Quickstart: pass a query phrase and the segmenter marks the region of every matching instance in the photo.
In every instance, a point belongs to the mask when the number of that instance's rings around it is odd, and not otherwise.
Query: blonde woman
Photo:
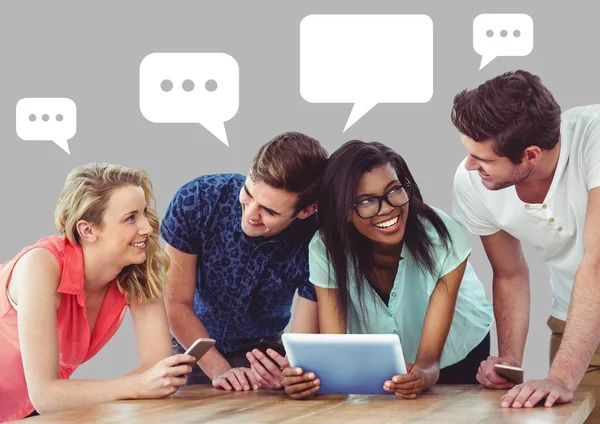
[[[151,184],[145,172],[109,164],[91,164],[71,170],[56,206],[56,225],[62,236],[49,236],[22,250],[14,259],[0,266],[0,361],[3,377],[0,381],[0,422],[97,403],[127,398],[157,398],[170,395],[183,385],[195,359],[188,355],[172,355],[169,331],[162,297],[168,258],[158,244],[159,219],[152,208],[153,198]],[[112,380],[96,381],[68,380],[76,368],[96,354],[112,337],[120,326],[128,306],[132,315],[138,346],[140,367],[128,375]]]

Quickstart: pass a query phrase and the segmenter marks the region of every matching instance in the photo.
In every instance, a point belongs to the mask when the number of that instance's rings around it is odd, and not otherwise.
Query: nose
[[[469,171],[474,171],[479,169],[479,166],[476,160],[470,155],[468,155],[465,162],[465,168]]]
[[[251,200],[250,202],[246,204],[245,211],[245,216],[247,219],[258,220],[259,216],[259,208],[257,204],[253,201]]]
[[[140,225],[138,229],[138,233],[143,236],[147,236],[151,234],[152,232],[152,227],[150,224],[149,220],[145,215],[141,221],[140,220]]]
[[[385,215],[391,213],[395,208],[395,207],[390,205],[386,200],[382,200],[381,208],[378,214],[379,215]]]

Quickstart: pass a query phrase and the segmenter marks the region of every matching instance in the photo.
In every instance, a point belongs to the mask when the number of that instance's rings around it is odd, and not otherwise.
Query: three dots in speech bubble
[[[426,103],[431,99],[433,92],[433,23],[428,15],[307,15],[300,24],[300,94],[308,103],[352,103],[353,107],[343,131],[347,130],[378,103]],[[235,116],[239,107],[239,66],[234,58],[224,53],[152,53],[144,58],[140,65],[140,110],[148,121],[156,123],[199,123],[225,144],[229,145],[224,123]],[[482,57],[479,70],[499,56],[526,56],[533,50],[533,20],[527,14],[480,14],[473,21],[473,50]],[[16,127],[18,136],[24,140],[51,140],[69,154],[68,140],[76,133],[77,109],[71,98],[24,98],[17,103]],[[357,26],[364,30],[356,31]]]

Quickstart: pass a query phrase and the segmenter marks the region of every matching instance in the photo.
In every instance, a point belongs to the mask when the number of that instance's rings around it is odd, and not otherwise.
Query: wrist
[[[578,387],[582,377],[580,378],[575,377],[570,373],[563,371],[559,368],[558,371],[555,367],[551,367],[550,371],[547,378],[555,380],[563,384],[568,391],[574,392]]]
[[[139,381],[139,374],[130,374],[115,380],[115,388],[117,396],[116,400],[134,399],[138,399],[141,397]]]
[[[505,360],[511,361],[515,363],[520,367],[522,363],[522,355],[520,355],[515,352],[507,351],[509,352],[499,352],[499,358]]]
[[[226,359],[217,351],[207,353],[201,360],[197,362],[198,365],[207,376],[212,380],[224,373],[232,368]]]
[[[432,365],[426,366],[419,366],[423,374],[424,380],[424,391],[434,386],[438,380],[440,371],[438,363]]]

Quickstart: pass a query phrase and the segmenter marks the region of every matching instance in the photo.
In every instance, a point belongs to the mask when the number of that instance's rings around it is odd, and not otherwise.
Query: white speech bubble
[[[480,70],[497,57],[516,56],[527,56],[533,50],[533,20],[528,14],[480,14],[473,21],[473,47],[476,53],[482,56],[480,66]]]
[[[69,155],[70,153],[68,142],[76,133],[77,123],[77,110],[76,105],[70,98],[24,98],[19,100],[16,106],[16,132],[20,139],[27,141],[52,141]]]
[[[239,107],[239,67],[237,61],[230,55],[223,53],[152,53],[145,57],[140,63],[140,110],[146,119],[154,123],[199,123],[225,144],[229,145],[224,123],[235,116]]]
[[[354,103],[353,107],[344,129],[344,132],[378,103],[427,103],[433,95],[433,22],[428,15],[308,15],[300,22],[300,95],[309,103]]]

